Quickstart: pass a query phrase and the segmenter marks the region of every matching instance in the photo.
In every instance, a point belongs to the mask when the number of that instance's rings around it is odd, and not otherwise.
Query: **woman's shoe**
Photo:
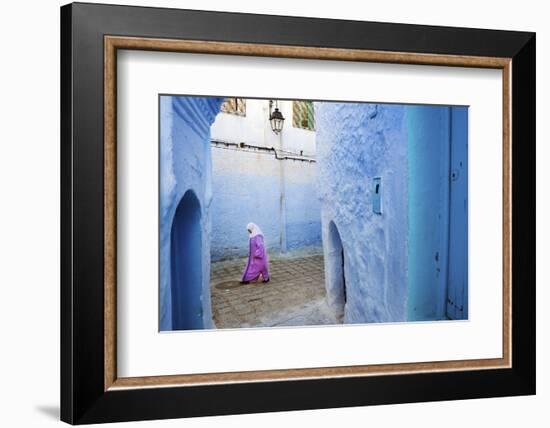
[[[267,280],[262,280],[263,283],[266,283],[270,281],[269,277]]]
[[[238,283],[243,284],[248,284],[251,282],[247,281],[241,281]]]

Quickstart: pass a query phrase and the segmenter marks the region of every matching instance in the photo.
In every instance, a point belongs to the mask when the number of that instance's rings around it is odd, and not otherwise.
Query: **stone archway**
[[[202,301],[202,244],[201,211],[200,203],[193,190],[188,190],[180,200],[173,219],[171,230],[170,258],[171,272],[172,322],[172,330],[200,329],[204,327]]]

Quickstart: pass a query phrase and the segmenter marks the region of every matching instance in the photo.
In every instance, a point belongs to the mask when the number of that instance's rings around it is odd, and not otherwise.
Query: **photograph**
[[[159,94],[159,331],[164,332],[187,330],[286,327],[409,322],[468,321],[468,105],[430,105],[326,100]]]

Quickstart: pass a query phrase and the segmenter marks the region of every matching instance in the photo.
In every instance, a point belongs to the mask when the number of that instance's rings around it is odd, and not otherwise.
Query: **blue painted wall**
[[[159,232],[160,330],[170,330],[174,328],[172,293],[172,286],[192,288],[199,291],[202,310],[203,327],[208,328],[213,327],[210,298],[210,241],[211,227],[210,206],[212,198],[210,128],[222,102],[220,98],[178,97],[160,96],[160,195],[159,218],[160,228]],[[194,276],[201,279],[201,284],[190,283],[172,278],[171,263],[172,251],[171,234],[176,210],[183,197],[190,189],[196,196],[200,211],[201,244],[200,263],[193,263],[201,272]],[[184,295],[187,290],[181,290]]]
[[[407,134],[405,106],[324,102],[316,104],[317,150],[319,185],[322,207],[323,242],[325,258],[325,272],[328,303],[337,309],[341,306],[343,293],[340,287],[341,254],[334,244],[336,233],[331,233],[330,226],[333,222],[342,241],[346,292],[344,319],[346,323],[405,321],[407,316]],[[375,177],[380,177],[382,186],[381,215],[373,211],[374,181]]]
[[[248,242],[247,223],[253,222],[259,225],[263,232],[267,248],[272,251],[280,251],[280,180],[278,176],[272,176],[264,174],[255,174],[248,171],[246,165],[252,162],[261,162],[272,168],[278,168],[277,161],[274,157],[267,155],[259,155],[241,151],[232,151],[213,148],[214,161],[213,168],[212,229],[211,256],[213,261],[233,258],[247,255],[249,247]],[[223,169],[219,166],[223,162],[233,162],[233,170]]]
[[[316,163],[287,160],[276,160],[272,153],[258,153],[241,150],[230,150],[213,147],[213,182],[211,255],[213,261],[248,255],[248,238],[246,226],[249,221],[259,225],[263,232],[268,250],[274,253],[311,248],[321,248],[321,235],[320,202],[317,195],[316,170]]]
[[[322,247],[321,232],[321,204],[317,194],[317,181],[296,183],[287,180],[285,184],[286,214],[286,247],[287,251],[302,249],[308,247]],[[287,162],[296,162],[296,168],[316,168],[316,164],[305,164],[294,161]]]

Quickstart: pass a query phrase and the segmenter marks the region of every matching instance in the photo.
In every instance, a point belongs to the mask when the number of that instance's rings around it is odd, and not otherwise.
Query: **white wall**
[[[278,101],[278,107],[285,119],[284,127],[280,135],[274,134],[269,123],[269,101],[264,99],[246,99],[246,116],[239,116],[234,114],[222,113],[218,115],[211,129],[212,139],[233,142],[244,142],[248,144],[287,150],[298,153],[302,150],[304,155],[315,156],[315,132],[294,127],[292,123],[292,101],[288,100]]]
[[[3,202],[0,217],[0,245],[2,294],[0,316],[3,351],[0,355],[0,372],[2,379],[2,425],[13,427],[58,427],[59,379],[59,6],[66,2],[55,0],[23,2],[3,2],[0,15],[0,29],[3,42],[3,65],[1,75],[0,178]],[[550,93],[549,74],[550,30],[545,2],[532,0],[480,2],[473,0],[442,6],[440,1],[417,1],[359,2],[352,0],[313,3],[282,0],[275,2],[208,0],[121,0],[117,1],[102,0],[103,3],[115,3],[349,19],[537,31],[538,119],[537,185],[538,306],[537,310],[538,368],[538,396],[351,408],[134,423],[120,425],[126,427],[222,427],[389,426],[461,428],[490,425],[502,428],[522,426],[541,427],[548,423],[547,405],[550,401],[549,334],[550,314],[542,304],[550,299],[550,270],[548,249],[550,208],[548,189],[541,184],[550,182],[550,169],[546,167],[550,161],[550,135],[548,123],[550,108],[546,98]]]

